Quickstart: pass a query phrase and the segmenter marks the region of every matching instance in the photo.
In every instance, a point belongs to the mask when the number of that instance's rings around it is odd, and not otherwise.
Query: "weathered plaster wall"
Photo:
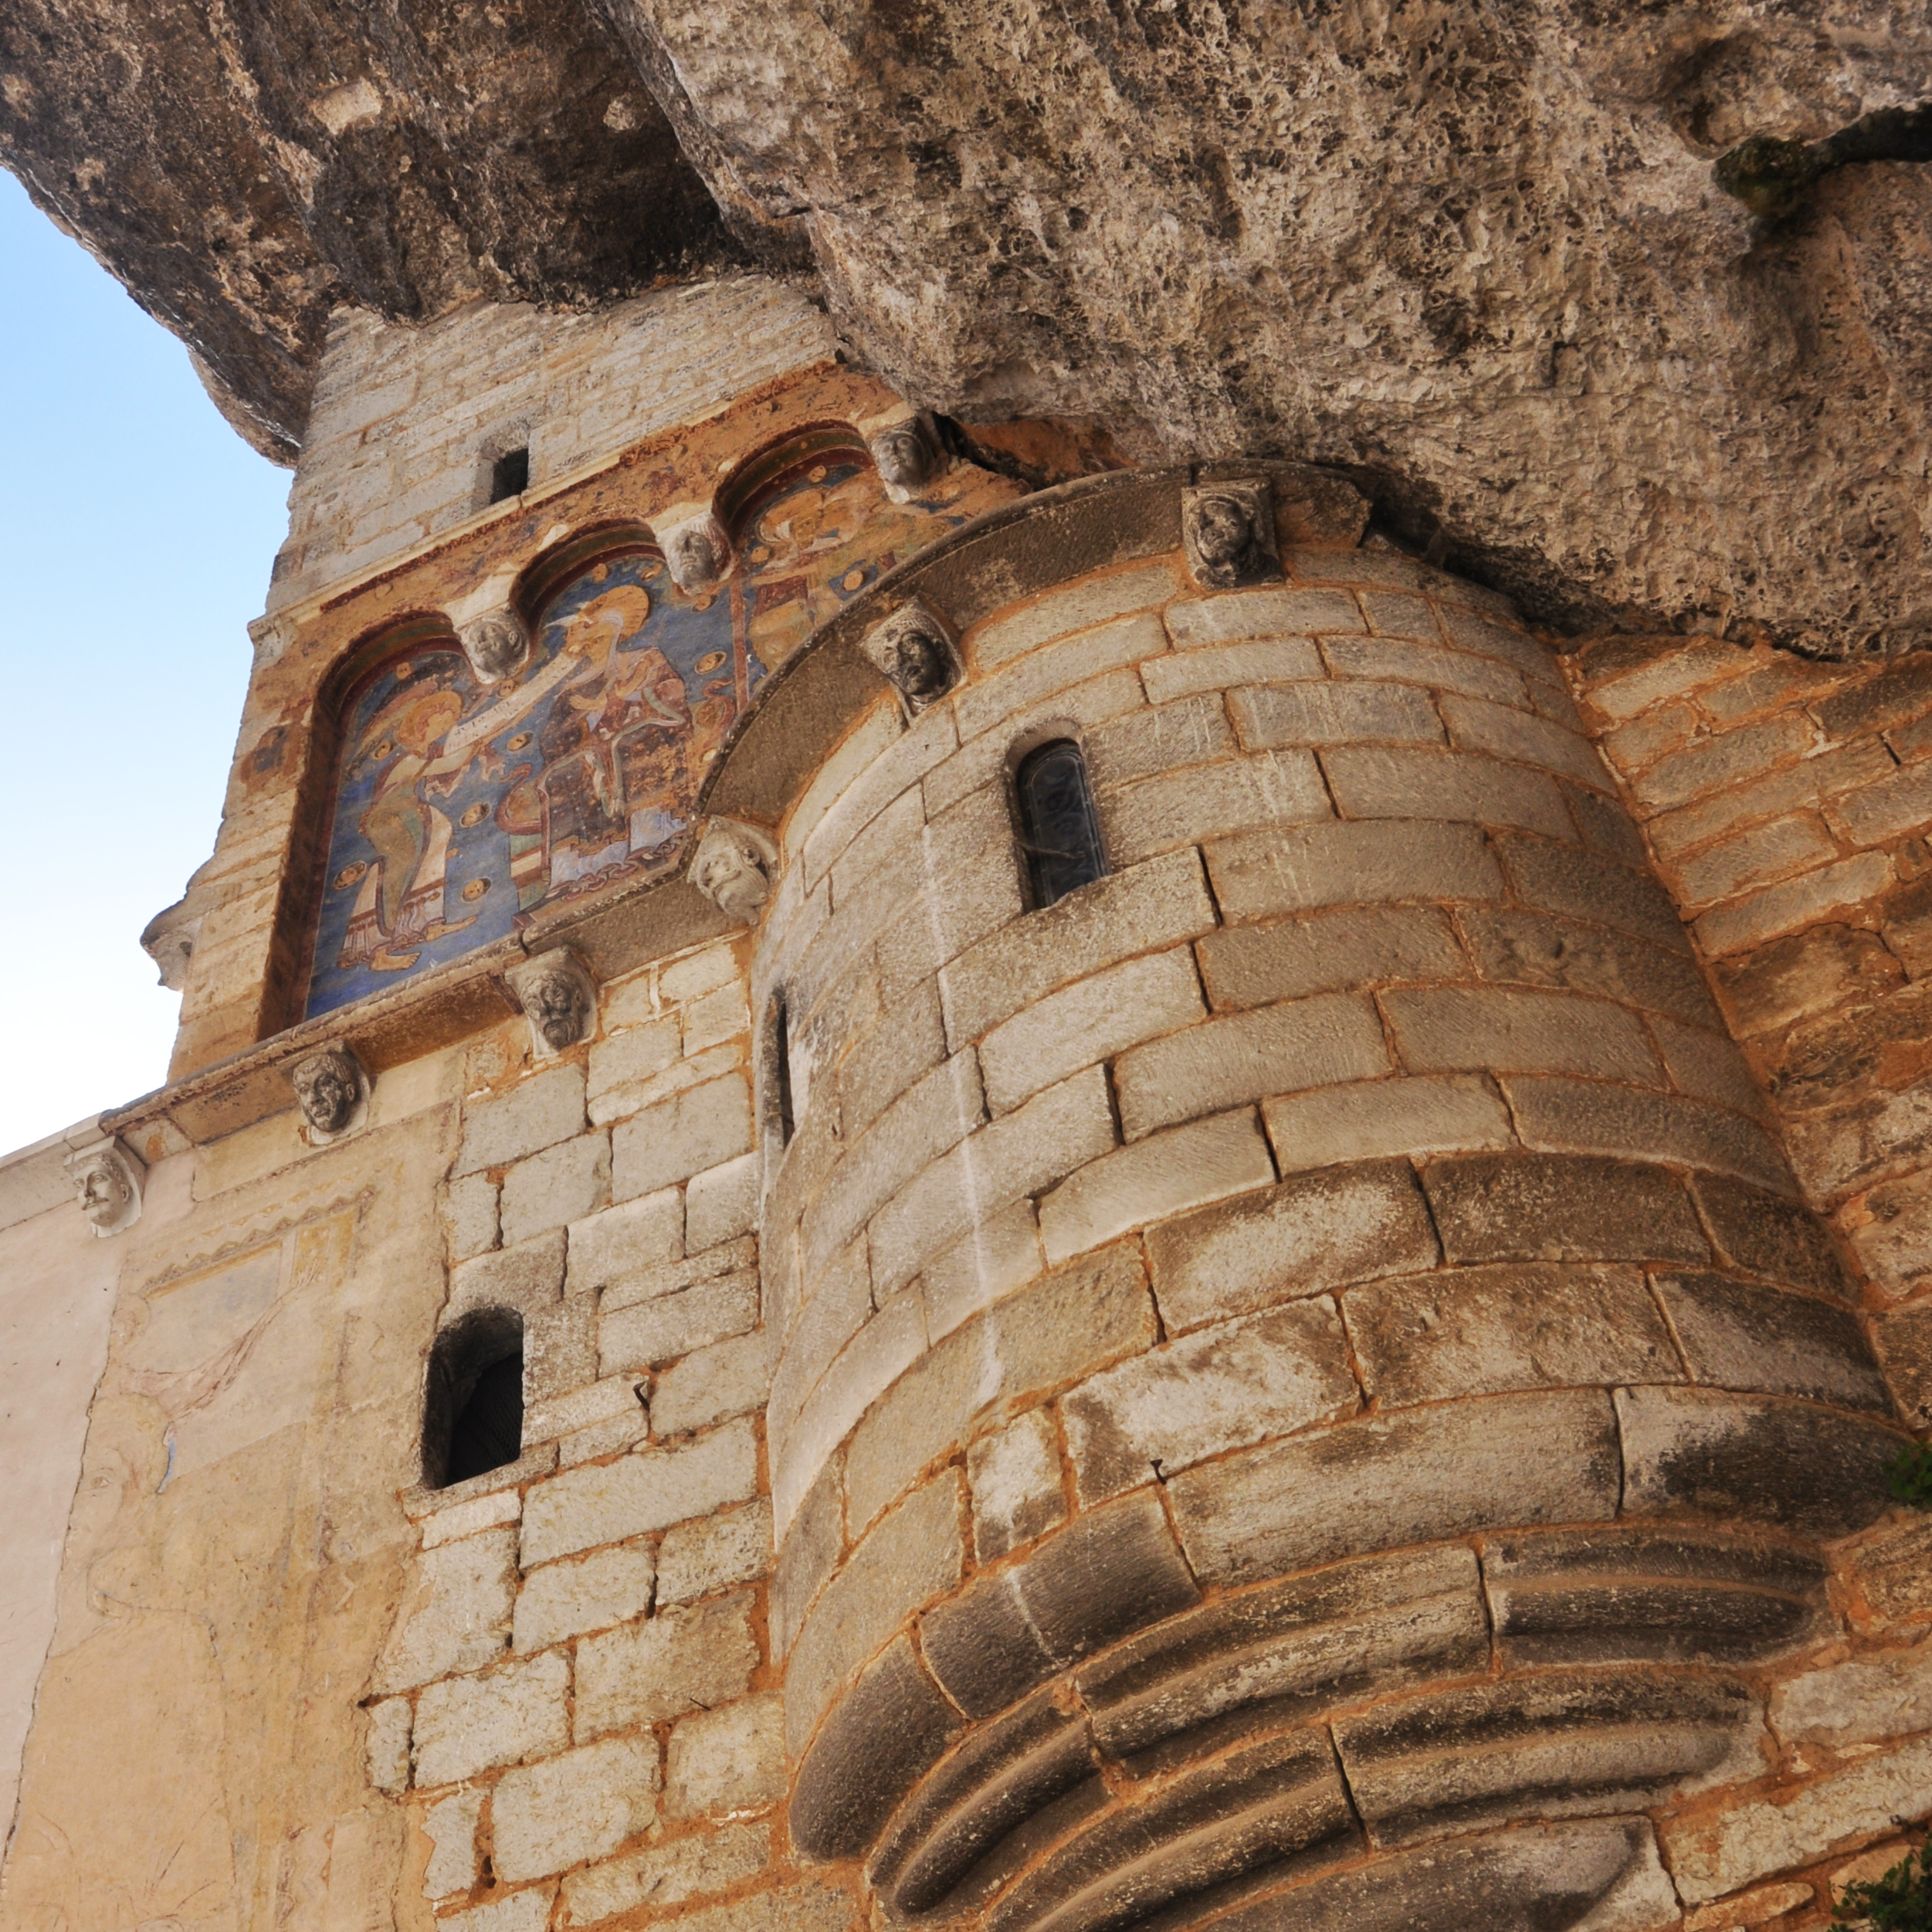
[[[0,1163],[0,1458],[10,1475],[0,1494],[0,1547],[7,1552],[4,1596],[0,1598],[0,1814],[12,1825],[22,1751],[33,1713],[36,1690],[54,1626],[57,1578],[80,1468],[89,1404],[103,1364],[120,1252],[113,1242],[100,1240],[74,1209],[72,1187],[63,1165],[69,1144],[58,1135]]]
[[[654,292],[592,312],[556,314],[523,306],[475,302],[421,330],[385,321],[369,311],[343,308],[331,317],[308,431],[290,491],[290,534],[277,558],[268,602],[270,615],[388,562],[487,509],[490,457],[527,446],[531,488],[543,491],[669,425],[700,419],[771,379],[832,358],[836,341],[822,315],[795,290],[760,276],[744,276]]]

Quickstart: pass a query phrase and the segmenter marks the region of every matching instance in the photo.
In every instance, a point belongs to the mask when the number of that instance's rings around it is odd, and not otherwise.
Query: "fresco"
[[[648,549],[595,562],[554,595],[538,617],[530,662],[517,679],[492,687],[478,681],[452,639],[419,642],[385,662],[350,695],[307,1006],[311,1017],[374,995],[502,937],[558,904],[665,873],[673,864],[707,764],[766,673],[894,564],[1015,492],[1005,480],[962,466],[915,504],[892,505],[864,457],[839,448],[785,466],[747,492],[734,575],[711,595],[689,600],[673,589],[659,554]]]

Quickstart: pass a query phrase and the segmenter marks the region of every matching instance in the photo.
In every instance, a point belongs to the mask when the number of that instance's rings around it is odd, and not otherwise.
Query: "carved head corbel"
[[[893,686],[909,717],[915,717],[947,694],[958,683],[962,670],[949,626],[930,605],[916,598],[866,632],[860,640],[860,649]]]
[[[771,839],[753,827],[725,818],[711,820],[697,849],[687,875],[690,883],[731,920],[747,925],[754,923],[774,889],[778,871],[778,852]]]
[[[341,1138],[364,1124],[371,1090],[368,1076],[352,1051],[344,1043],[334,1042],[294,1063],[288,1071],[307,1137],[313,1144],[324,1144]]]
[[[596,1004],[595,983],[579,957],[568,947],[558,947],[527,960],[506,971],[505,978],[530,1023],[533,1054],[537,1059],[552,1057],[587,1037],[593,1028]]]
[[[1182,492],[1183,542],[1190,570],[1197,583],[1206,589],[1230,589],[1280,579],[1281,575],[1272,495],[1266,481],[1234,480],[1208,483]]]
[[[715,514],[707,508],[663,527],[659,533],[659,540],[672,581],[686,595],[697,596],[714,589],[730,572],[733,559],[730,536]]]
[[[110,1238],[138,1220],[142,1208],[142,1184],[146,1171],[144,1163],[120,1141],[110,1137],[72,1153],[64,1163],[83,1214],[98,1238]]]
[[[530,632],[518,612],[507,605],[483,614],[462,625],[457,634],[465,654],[478,680],[486,684],[499,683],[517,674],[528,661],[531,646]]]
[[[869,438],[869,449],[889,500],[907,503],[920,496],[950,469],[950,461],[930,412],[913,412],[880,429]]]

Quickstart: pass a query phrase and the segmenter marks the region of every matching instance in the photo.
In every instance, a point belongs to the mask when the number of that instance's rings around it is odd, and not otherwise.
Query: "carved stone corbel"
[[[1204,588],[1223,590],[1280,580],[1281,574],[1272,494],[1266,481],[1230,480],[1211,483],[1182,492],[1183,541],[1189,568],[1197,583]]]
[[[866,632],[860,640],[860,649],[893,686],[909,718],[916,716],[947,694],[959,681],[963,672],[950,626],[930,606],[916,598]]]
[[[734,921],[749,925],[754,922],[776,886],[778,852],[770,839],[752,826],[722,818],[711,820],[698,846],[687,874],[690,883]]]
[[[930,412],[913,412],[878,430],[869,438],[869,448],[889,500],[902,503],[914,500],[947,472],[951,465]]]
[[[528,661],[531,646],[530,632],[520,616],[513,608],[507,605],[487,612],[463,625],[458,631],[459,639],[476,677],[486,684],[496,684],[517,675]]]
[[[133,1225],[141,1216],[145,1163],[120,1141],[110,1137],[68,1155],[65,1164],[83,1212],[98,1238],[111,1238]]]
[[[707,507],[666,526],[657,533],[669,573],[677,588],[689,596],[701,595],[715,588],[730,572],[733,560],[730,536],[714,513]]]
[[[587,1037],[594,1027],[596,1005],[595,983],[580,958],[568,947],[558,947],[528,959],[505,972],[505,979],[529,1022],[534,1056],[538,1059],[553,1057]]]
[[[293,1063],[288,1071],[303,1124],[303,1136],[312,1145],[327,1144],[352,1133],[365,1123],[371,1088],[368,1075],[351,1050],[343,1042],[334,1042]]]

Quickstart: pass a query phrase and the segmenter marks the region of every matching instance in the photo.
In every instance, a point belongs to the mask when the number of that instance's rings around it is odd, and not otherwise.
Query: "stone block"
[[[1662,1084],[1662,1073],[1644,1029],[1622,1008],[1569,995],[1517,989],[1442,988],[1395,990],[1384,994],[1380,1002],[1395,1034],[1398,1052],[1409,1069],[1419,1073],[1487,1070],[1574,1074],[1652,1085]]]
[[[1057,988],[1137,954],[1190,940],[1213,928],[1216,919],[1196,853],[1187,850],[1149,860],[1100,880],[997,931],[947,965],[940,977],[948,1040],[956,1051]]]
[[[1602,926],[1512,910],[1473,908],[1465,910],[1461,921],[1466,941],[1483,977],[1493,981],[1556,988],[1603,996],[1702,1026],[1716,1028],[1724,1024],[1696,963],[1687,956]]]
[[[1665,858],[1673,858],[1749,825],[1815,806],[1820,799],[1886,774],[1896,767],[1883,744],[1869,741],[1811,757],[1774,770],[1755,780],[1649,819],[1646,829],[1654,848]]]
[[[617,1085],[590,1096],[588,1111],[592,1125],[606,1125],[637,1113],[646,1108],[666,1104],[679,1094],[730,1074],[744,1064],[746,1042],[735,1039],[730,1043],[709,1048],[688,1058],[679,1058],[654,1074]]]
[[[1516,828],[1555,839],[1573,839],[1576,832],[1554,782],[1544,774],[1480,755],[1449,751],[1337,746],[1324,754],[1324,766],[1338,808],[1354,819],[1415,819]]]
[[[448,1258],[452,1264],[495,1248],[499,1240],[498,1191],[497,1184],[480,1174],[473,1174],[451,1181],[446,1188],[442,1206],[442,1219]]]
[[[1563,786],[1566,803],[1588,846],[1608,856],[1639,867],[1647,866],[1649,859],[1644,843],[1620,800],[1570,782]],[[1582,728],[1566,695],[1552,690],[1546,693],[1540,690],[1533,695],[1540,709],[1554,715],[1554,707],[1567,707],[1566,720],[1573,729]]]
[[[373,1689],[385,1693],[408,1690],[438,1677],[481,1669],[500,1656],[506,1646],[516,1581],[516,1530],[500,1527],[423,1551],[413,1561],[409,1589],[372,1677]]]
[[[1071,587],[1035,598],[976,627],[965,642],[976,671],[982,675],[1011,659],[1069,633],[1089,629],[1108,619],[1161,606],[1174,597],[1177,586],[1172,568],[1164,562],[1084,579]]]
[[[467,1500],[438,1510],[422,1519],[419,1527],[423,1548],[427,1551],[504,1524],[514,1524],[520,1516],[520,1493],[512,1489],[493,1493],[478,1494]]]
[[[869,1523],[928,1465],[955,1452],[982,1415],[998,1403],[1011,1408],[1147,1347],[1155,1337],[1154,1316],[1138,1256],[1122,1247],[1059,1272],[998,1305],[981,1320],[931,1348],[915,1361],[853,1434],[846,1459],[846,1519],[855,1531]]]
[[[773,1569],[770,1593],[771,1639],[774,1658],[782,1659],[789,1653],[805,1614],[839,1564],[845,1547],[841,1472],[836,1462],[827,1464],[807,1490],[783,1534]]]
[[[1835,857],[1837,847],[1821,821],[1808,814],[1773,821],[1702,849],[1679,862],[1676,869],[1684,905],[1694,911]]]
[[[1814,708],[1814,715],[1827,737],[1838,740],[1886,730],[1916,718],[1932,707],[1932,665],[1918,657],[1908,657],[1889,663],[1869,679],[1825,696]]]
[[[702,1281],[680,1290],[631,1304],[602,1316],[599,1326],[600,1364],[604,1375],[642,1368],[680,1358],[695,1350],[751,1330],[759,1320],[759,1276],[754,1269]]]
[[[768,1574],[772,1563],[772,1527],[770,1503],[761,1500],[728,1513],[677,1526],[666,1534],[659,1550],[656,1598],[661,1606],[686,1603]]]
[[[1527,1263],[1488,1266],[1393,1280],[1350,1290],[1342,1300],[1365,1390],[1384,1409],[1505,1391],[1623,1382],[1679,1381],[1685,1378],[1670,1337],[1637,1268]]]
[[[1932,1304],[1920,1303],[1878,1317],[1874,1324],[1876,1350],[1900,1409],[1912,1427],[1921,1430],[1932,1425]]]
[[[1312,641],[1300,638],[1276,638],[1197,647],[1147,660],[1140,666],[1141,680],[1151,703],[1159,707],[1210,693],[1272,682],[1320,680],[1324,674],[1320,656]]]
[[[754,1822],[728,1823],[714,1832],[683,1835],[569,1875],[563,1882],[562,1895],[566,1922],[572,1927],[594,1924],[646,1905],[659,1909],[727,1891],[762,1871],[770,1860],[769,1826]]]
[[[659,971],[658,984],[661,998],[676,1005],[690,1002],[737,979],[740,972],[728,939],[666,962]]]
[[[522,1528],[522,1561],[526,1568],[604,1544],[614,1543],[704,1515],[732,1503],[750,1500],[757,1490],[757,1444],[751,1423],[740,1420],[681,1446],[628,1454],[611,1464],[566,1471],[527,1492]]]
[[[526,1406],[524,1425],[524,1440],[533,1443],[575,1435],[588,1429],[622,1420],[641,1435],[648,1424],[640,1382],[635,1376],[618,1375],[595,1381],[553,1399]],[[512,1497],[517,1507],[503,1520],[514,1521],[520,1514],[520,1497]]]
[[[1320,746],[1374,741],[1439,744],[1444,741],[1444,730],[1426,692],[1410,684],[1325,681],[1248,685],[1229,691],[1227,703],[1243,746],[1252,751],[1293,746]]]
[[[1466,976],[1467,965],[1445,915],[1431,907],[1376,906],[1263,927],[1235,927],[1215,930],[1197,943],[1202,977],[1216,1011],[1251,1008],[1306,995],[1390,981],[1432,980]]]
[[[1526,703],[1524,682],[1513,669],[1463,652],[1400,639],[1325,639],[1322,652],[1334,677],[1398,681],[1517,707]]]
[[[1217,694],[1204,692],[1174,703],[1141,709],[1098,726],[1083,734],[1083,746],[1093,786],[1100,790],[1224,757],[1235,749],[1226,707]]]
[[[1510,1119],[1491,1081],[1475,1075],[1429,1078],[1398,1077],[1331,1087],[1265,1101],[1262,1110],[1278,1167],[1283,1174],[1388,1156],[1508,1147],[1514,1139]]]
[[[880,822],[908,813],[907,798],[917,791],[922,778],[956,751],[958,739],[948,706],[934,707],[908,729],[901,725],[895,703],[872,713],[880,728],[873,730],[868,719],[822,765],[794,816],[788,841],[798,840],[803,885],[809,891]],[[821,800],[824,807],[800,839],[798,827]]]
[[[924,795],[915,781],[854,835],[842,852],[838,852],[831,867],[832,904],[839,909],[852,904],[869,892],[869,882],[888,862],[902,859],[917,850],[925,822]],[[843,825],[842,815],[836,808],[808,842],[807,886],[817,883],[811,869],[813,846],[822,846],[822,856],[830,856],[837,849],[829,836],[836,824]]]
[[[964,1727],[920,1664],[908,1639],[901,1635],[866,1669],[815,1739],[795,1780],[788,1816],[792,1843],[805,1858],[816,1860],[854,1858],[863,1853],[906,1795],[942,1755]],[[745,1920],[733,1920],[729,1932],[739,1932]]]
[[[427,1808],[422,1818],[422,1829],[434,1846],[423,1873],[423,1889],[427,1896],[436,1900],[470,1890],[476,1882],[477,1858],[476,1833],[485,1793],[480,1788],[463,1789]]]
[[[1790,1172],[1777,1147],[1757,1124],[1727,1110],[1690,1098],[1568,1080],[1510,1074],[1502,1081],[1524,1144],[1540,1151],[1588,1153],[1703,1168],[1776,1189],[1791,1189]]]
[[[1510,882],[1524,904],[1546,911],[1609,927],[1681,951],[1688,948],[1677,910],[1655,880],[1644,872],[1581,850],[1519,838],[1499,840]]]
[[[1527,711],[1479,699],[1445,695],[1438,702],[1454,746],[1534,766],[1604,792],[1612,791],[1613,782],[1600,754],[1585,737]]]
[[[1480,830],[1473,826],[1414,822],[1330,823],[1245,836],[1210,844],[1205,855],[1215,894],[1225,917],[1232,922],[1359,903],[1405,900],[1443,900],[1500,898],[1503,879]]]
[[[1335,993],[1218,1017],[1123,1053],[1114,1065],[1114,1087],[1124,1137],[1131,1143],[1160,1127],[1273,1095],[1372,1077],[1388,1069],[1388,1052],[1374,1006],[1365,997]]]
[[[1132,1046],[1200,1019],[1205,1012],[1191,953],[1185,945],[1126,961],[1046,997],[995,1028],[979,1044],[979,1063],[986,1084],[987,1104],[994,1113],[1006,1113],[1040,1089]]]
[[[497,1783],[492,1795],[492,1863],[498,1877],[512,1882],[551,1875],[588,1860],[603,1858],[649,1826],[656,1817],[659,1772],[657,1740],[647,1735],[638,1738],[610,1739],[575,1749],[544,1763],[511,1770]]]
[[[410,1773],[410,1737],[412,1710],[407,1697],[398,1696],[382,1700],[368,1706],[368,1723],[365,1740],[365,1762],[371,1785],[390,1796],[398,1796],[408,1788]]]
[[[1718,734],[1698,738],[1683,749],[1659,758],[1629,779],[1632,794],[1649,811],[1660,811],[1741,783],[1804,754],[1812,745],[1814,735],[1808,721],[1801,715],[1786,714]]]
[[[746,990],[742,982],[734,981],[690,1002],[682,1013],[683,1055],[689,1058],[749,1032],[751,1022]]]
[[[1828,865],[1778,884],[1769,886],[1696,918],[1694,928],[1707,954],[1720,956],[1753,948],[1798,928],[1859,910],[1892,881],[1891,862],[1883,852],[1869,852]]]
[[[1084,732],[1147,708],[1147,698],[1137,669],[1130,665],[1107,671],[1079,685],[1051,694],[1008,717],[1003,732],[987,734],[963,744],[957,753],[927,774],[923,785],[930,822],[974,795],[991,789],[1004,808],[1003,788],[1008,747],[1022,734],[1041,727],[1076,726]]]
[[[925,1263],[917,1286],[925,1303],[927,1333],[935,1344],[974,1314],[1037,1277],[1044,1266],[1032,1202],[1023,1199],[985,1218],[951,1247]]]
[[[807,1400],[824,1374],[875,1312],[865,1241],[859,1239],[811,1285],[809,1294],[784,1335],[768,1398],[774,1441],[787,1436]]]
[[[1253,1579],[1407,1544],[1464,1535],[1477,1530],[1611,1519],[1618,1508],[1620,1473],[1616,1432],[1609,1399],[1598,1390],[1501,1395],[1359,1419],[1182,1473],[1165,1487],[1194,1574],[1215,1583]]]
[[[516,1242],[591,1215],[608,1205],[611,1173],[609,1136],[601,1130],[561,1142],[511,1167],[503,1178],[500,1207],[504,1242]]]
[[[761,1659],[751,1621],[754,1601],[750,1592],[741,1592],[683,1608],[664,1609],[651,1618],[586,1638],[578,1645],[575,1729],[578,1740],[682,1717],[692,1710],[710,1709],[744,1694]]]
[[[1327,819],[1333,816],[1320,771],[1310,753],[1284,749],[1173,771],[1101,792],[1097,801],[1104,846],[1114,864],[1125,866],[1161,852],[1260,827]]]
[[[761,1157],[754,1152],[693,1175],[686,1188],[686,1246],[693,1254],[755,1232],[762,1168]]]
[[[1867,1599],[1880,1618],[1891,1619],[1917,1618],[1932,1608],[1932,1518],[1914,1513],[1913,1520],[1886,1529],[1863,1544],[1852,1557],[1852,1571]]]
[[[924,1657],[951,1699],[971,1716],[982,1718],[1004,1708],[1052,1675],[1130,1633],[1195,1606],[1201,1598],[1155,1494],[1144,1492],[1081,1514],[1017,1564],[988,1574],[920,1618],[920,1635]]]
[[[1704,1517],[1724,1523],[1761,1523],[1828,1541],[1868,1527],[1890,1507],[1884,1471],[1904,1439],[1890,1430],[1799,1402],[1700,1390],[1656,1388],[1618,1390],[1615,1397],[1625,1470],[1624,1507],[1627,1513]]]
[[[1419,1191],[1406,1161],[1388,1161],[1330,1170],[1283,1182],[1264,1194],[1225,1203],[1149,1232],[1146,1246],[1155,1296],[1168,1334],[1360,1281],[1431,1268],[1438,1259],[1435,1239]]]
[[[749,1151],[753,1140],[750,1089],[742,1074],[734,1074],[684,1091],[659,1106],[647,1108],[615,1128],[612,1137],[612,1191],[615,1198],[625,1202],[677,1184]]]
[[[1268,1186],[1275,1180],[1275,1169],[1252,1109],[1242,1109],[1168,1130],[1107,1154],[1073,1174],[1038,1204],[1041,1241],[1049,1266],[1112,1241],[1128,1231],[1249,1190]]]
[[[1873,1188],[1864,1197],[1863,1207],[1869,1219],[1850,1229],[1850,1240],[1867,1278],[1883,1297],[1898,1299],[1914,1293],[1932,1274],[1932,1174],[1912,1173]],[[1781,1268],[1751,1261],[1742,1264],[1788,1280]]]
[[[1508,1821],[1530,1797],[1541,1814],[1642,1808],[1720,1779],[1749,1778],[1758,1770],[1762,1713],[1743,1685],[1727,1681],[1558,1673],[1429,1695],[1336,1720],[1336,1745],[1360,1812],[1378,1845],[1397,1844],[1480,1823]]]
[[[890,1005],[872,1029],[861,1038],[838,1069],[837,1088],[841,1129],[846,1137],[856,1138],[913,1084],[946,1057],[945,1035],[936,977],[923,978]]]
[[[677,1259],[683,1252],[683,1207],[676,1190],[667,1189],[606,1210],[572,1225],[568,1231],[569,1256],[568,1284],[572,1294],[609,1289],[641,1270]]]
[[[1258,1315],[1205,1328],[1125,1362],[1069,1390],[1060,1402],[1079,1496],[1083,1507],[1221,1453],[1353,1414],[1361,1404],[1342,1325],[1332,1299],[1306,1299]]]
[[[511,1308],[530,1312],[554,1303],[561,1297],[564,1279],[565,1237],[561,1229],[538,1235],[514,1247],[481,1254],[451,1269],[449,1298],[441,1318],[444,1327],[473,1309]]]
[[[1649,1021],[1651,1033],[1663,1056],[1671,1080],[1679,1090],[1768,1122],[1771,1114],[1762,1090],[1740,1050],[1726,1035],[1682,1025],[1659,1015]]]
[[[1354,598],[1344,591],[1268,588],[1178,602],[1165,613],[1168,629],[1178,649],[1187,649],[1229,639],[1318,632],[1361,632],[1366,627]]]
[[[586,1294],[569,1297],[557,1305],[534,1311],[525,1317],[523,1357],[523,1390],[527,1410],[584,1389],[597,1381],[596,1297]]]
[[[557,1888],[552,1884],[541,1884],[508,1893],[469,1910],[449,1914],[436,1921],[439,1927],[447,1926],[454,1932],[546,1932]]]
[[[1764,1876],[1808,1866],[1834,1849],[1893,1832],[1899,1821],[1917,1822],[1932,1813],[1932,1739],[1918,1739],[1889,1755],[1861,1759],[1775,1797],[1747,1802],[1715,1813],[1693,1814],[1666,1827],[1665,1841],[1679,1893],[1692,1904],[1724,1896]]]
[[[637,1543],[601,1551],[580,1560],[543,1565],[528,1572],[517,1598],[513,1642],[517,1652],[538,1651],[572,1637],[644,1617],[650,1610],[656,1564],[648,1547]]]
[[[1838,1748],[1932,1730],[1932,1644],[1922,1641],[1907,1649],[1861,1656],[1785,1679],[1774,1689],[1769,1707],[1773,1728],[1786,1740],[1818,1742]]]
[[[419,1694],[413,1734],[415,1782],[420,1788],[454,1783],[490,1768],[558,1752],[569,1743],[568,1693],[571,1666],[562,1652],[550,1652],[503,1664],[486,1675],[452,1678],[430,1684]]]
[[[504,1166],[583,1132],[585,1126],[585,1074],[581,1066],[564,1064],[530,1076],[502,1095],[465,1104],[463,1138],[452,1172],[458,1178],[483,1169]]]
[[[1710,1174],[1693,1177],[1693,1191],[1722,1254],[1736,1266],[1788,1283],[1849,1298],[1854,1293],[1829,1230],[1822,1222],[1801,1205],[1731,1180]]]
[[[1431,1162],[1422,1175],[1446,1259],[1456,1263],[1527,1259],[1551,1261],[1657,1259],[1699,1262],[1709,1259],[1710,1249],[1683,1181],[1664,1169],[1634,1163],[1586,1158],[1520,1154]]]
[[[1069,1511],[1062,1485],[1059,1439],[1050,1412],[1039,1408],[1023,1414],[1007,1426],[974,1442],[967,1452],[974,1548],[978,1562],[985,1565],[1064,1523]]]
[[[786,1788],[782,1696],[769,1691],[684,1717],[672,1730],[667,1754],[665,1809],[667,1817],[679,1818],[739,1812],[773,1804],[785,1795]]]
[[[1655,1287],[1695,1381],[1753,1392],[1798,1395],[1890,1416],[1892,1404],[1856,1317],[1843,1305],[1767,1289],[1702,1271],[1657,1276]]]
[[[696,1351],[661,1374],[652,1392],[651,1410],[653,1432],[660,1439],[709,1427],[734,1417],[749,1414],[764,1406],[770,1383],[767,1341],[762,1334],[750,1334]]]
[[[954,1246],[980,1220],[1046,1188],[1114,1145],[1113,1117],[1104,1073],[1096,1066],[1041,1092],[1011,1113],[997,1118],[928,1168],[881,1210],[869,1230],[874,1295],[889,1298],[921,1269],[930,1257]]]
[[[951,701],[962,744],[1050,694],[1093,679],[1108,670],[1132,665],[1165,652],[1168,641],[1158,618],[1149,613],[1124,617],[1036,649],[957,693]]]

